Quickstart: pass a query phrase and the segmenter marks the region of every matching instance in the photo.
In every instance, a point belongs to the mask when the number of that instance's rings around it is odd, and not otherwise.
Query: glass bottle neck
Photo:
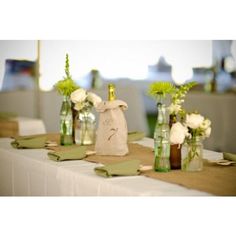
[[[168,124],[169,120],[169,115],[165,104],[164,103],[164,98],[163,94],[158,94],[157,99],[157,112],[158,110],[157,122],[160,124]]]
[[[71,104],[71,102],[69,96],[63,96],[63,100],[61,109],[61,113],[63,113],[67,114],[72,113]]]
[[[67,102],[70,101],[70,97],[68,96],[63,96],[63,102]]]
[[[164,106],[164,95],[162,94],[157,94],[157,107],[159,104],[163,104]]]
[[[109,84],[108,87],[108,101],[112,101],[116,99],[115,92],[115,88],[113,84]]]

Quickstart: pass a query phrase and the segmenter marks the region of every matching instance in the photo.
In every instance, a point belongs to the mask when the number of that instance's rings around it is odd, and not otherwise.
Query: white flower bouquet
[[[179,122],[176,123],[172,125],[170,132],[170,140],[171,144],[183,144],[185,140],[185,139],[187,140],[185,141],[197,139],[195,138],[200,137],[203,139],[207,138],[210,136],[211,132],[211,121],[208,119],[199,114],[192,113],[186,115],[186,119],[184,123],[183,124]]]
[[[87,91],[81,88],[79,89],[78,89],[73,92],[72,92],[70,97],[72,102],[75,104],[74,109],[78,111],[80,111],[86,108],[90,107],[90,108],[94,106],[96,108],[97,106],[102,100],[99,96],[94,93],[90,92]]]
[[[200,137],[203,139],[207,138],[210,136],[211,132],[211,121],[208,119],[203,117],[202,115],[194,113],[192,113],[186,115],[186,119],[184,123],[183,124],[179,122],[176,123],[172,125],[170,132],[170,142],[173,144],[183,144],[185,140],[187,140],[185,141],[197,139],[195,138]]]
[[[95,139],[96,119],[94,115],[91,111],[92,107],[97,107],[98,105],[102,100],[101,98],[94,93],[90,92],[87,91],[81,88],[80,88],[71,93],[70,99],[74,104],[74,109],[78,111],[74,121],[75,137],[75,141],[77,144],[84,145],[90,145],[94,143]]]
[[[211,133],[211,121],[199,114],[192,113],[186,115],[185,120],[183,123],[178,122],[172,125],[170,132],[170,140],[171,144],[178,144],[179,146],[185,142],[187,149],[187,155],[182,158],[182,170],[202,170],[202,151],[203,147],[202,144],[202,140],[209,137]]]

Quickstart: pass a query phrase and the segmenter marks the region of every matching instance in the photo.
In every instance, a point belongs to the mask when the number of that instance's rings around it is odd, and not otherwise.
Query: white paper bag
[[[128,132],[126,120],[123,111],[127,109],[128,107],[126,103],[120,100],[116,100],[112,101],[104,101],[99,104],[96,109],[100,114],[99,119],[98,128],[96,137],[95,150],[98,155],[108,155],[123,156],[128,153],[128,147],[127,142]]]

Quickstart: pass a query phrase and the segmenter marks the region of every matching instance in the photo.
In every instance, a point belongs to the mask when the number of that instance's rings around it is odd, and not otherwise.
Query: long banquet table
[[[94,167],[101,165],[81,160],[72,161],[56,162],[49,160],[47,154],[49,150],[41,149],[13,149],[10,144],[12,140],[8,138],[0,138],[0,195],[3,196],[208,196],[211,194],[191,189],[189,189],[176,184],[173,184],[143,176],[139,176],[104,178],[96,175],[94,171]],[[211,160],[221,159],[223,154],[211,151],[204,150],[204,158]],[[145,138],[135,143],[150,147],[153,147],[153,140],[149,138]]]

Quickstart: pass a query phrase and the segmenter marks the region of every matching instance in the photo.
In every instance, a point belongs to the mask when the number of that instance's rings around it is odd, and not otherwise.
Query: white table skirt
[[[47,154],[48,150],[40,149],[19,150],[11,147],[10,143],[11,139],[3,137],[0,141],[0,195],[11,196],[198,196],[208,195],[210,194],[190,189],[177,185],[142,176],[105,178],[96,175],[94,171],[94,167],[100,165],[84,161],[77,161],[55,162],[48,159]],[[204,150],[204,157],[210,159],[221,159],[223,154],[210,151]],[[153,147],[153,140],[145,137],[142,141],[136,142],[143,145]]]

